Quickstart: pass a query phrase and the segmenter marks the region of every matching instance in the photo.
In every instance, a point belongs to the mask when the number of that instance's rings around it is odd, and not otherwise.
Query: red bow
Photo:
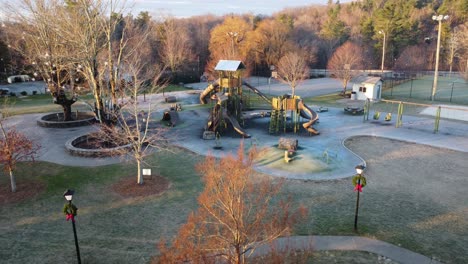
[[[354,191],[357,191],[362,192],[362,185],[360,184],[356,184],[355,189],[354,187]]]
[[[67,214],[66,217],[66,221],[69,221],[71,219],[74,223],[74,218],[73,214]]]

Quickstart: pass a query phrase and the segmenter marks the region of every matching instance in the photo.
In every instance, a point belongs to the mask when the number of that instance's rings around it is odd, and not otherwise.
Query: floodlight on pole
[[[385,31],[381,30],[378,31],[379,34],[383,34],[383,41],[382,58],[381,67],[381,71],[383,74],[384,67],[385,57],[386,41],[386,35]]]
[[[233,58],[232,58],[233,60],[235,56],[234,41],[236,37],[237,39],[238,33],[239,32],[227,32],[229,33],[225,33],[231,38],[231,50]]]
[[[438,21],[439,25],[438,26],[438,36],[437,40],[436,57],[436,61],[434,75],[434,80],[433,84],[431,97],[431,101],[434,101],[435,95],[437,90],[438,72],[439,63],[440,45],[442,22],[444,20],[446,20],[450,17],[447,15],[437,15],[439,16],[434,15],[432,18],[433,20]]]

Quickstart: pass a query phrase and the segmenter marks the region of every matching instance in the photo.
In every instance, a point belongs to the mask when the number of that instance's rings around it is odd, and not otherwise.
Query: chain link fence
[[[383,90],[382,96],[384,97],[411,98],[423,100],[431,100],[431,98],[433,87],[433,77],[429,76],[420,76],[415,74],[409,75],[406,74],[397,78],[390,78],[384,79]],[[436,92],[434,98],[435,101],[444,102],[449,102],[459,104],[468,105],[468,83],[461,78],[457,78],[454,76],[440,76],[438,79]]]

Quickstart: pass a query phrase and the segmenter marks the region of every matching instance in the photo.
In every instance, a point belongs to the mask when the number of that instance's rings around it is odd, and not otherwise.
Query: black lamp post
[[[66,216],[66,221],[71,220],[73,228],[74,237],[76,249],[77,257],[78,264],[81,264],[81,261],[79,248],[77,235],[76,230],[74,217],[78,214],[77,213],[78,208],[74,205],[72,203],[72,199],[74,192],[74,190],[67,189],[63,194],[64,198],[69,202],[64,205],[63,212],[64,212]]]
[[[357,175],[353,177],[353,184],[355,187],[354,191],[358,192],[357,193],[356,207],[355,212],[354,231],[357,232],[358,228],[357,229],[358,218],[359,204],[360,192],[362,192],[362,188],[366,185],[366,180],[364,176],[362,176],[362,174],[365,168],[365,166],[361,165],[359,165],[355,167],[357,174]]]

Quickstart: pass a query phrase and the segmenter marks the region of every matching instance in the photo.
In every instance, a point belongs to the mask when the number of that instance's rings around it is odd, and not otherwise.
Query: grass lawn
[[[466,174],[468,167],[464,161],[468,158],[468,154],[398,141],[368,137],[357,137],[344,142],[355,152],[366,160],[368,167],[365,172],[368,185],[364,189],[361,196],[359,216],[359,234],[395,244],[430,257],[434,256],[446,263],[464,263],[468,258],[467,242],[468,228],[468,210],[466,206],[468,199],[466,188],[468,181]],[[351,184],[351,178],[332,181],[290,181],[287,186],[288,191],[294,194],[293,197],[310,209],[310,220],[295,231],[299,234],[342,235],[353,235],[354,214],[356,195]]]
[[[161,237],[169,238],[174,235],[179,225],[185,221],[189,211],[195,207],[197,194],[201,189],[201,183],[198,176],[194,173],[193,167],[200,157],[173,148],[172,152],[158,152],[149,160],[150,164],[154,164],[153,171],[165,176],[173,185],[162,197],[130,198],[122,198],[111,191],[111,184],[124,177],[134,177],[136,167],[130,164],[123,164],[92,168],[76,168],[41,162],[36,163],[32,166],[23,166],[16,172],[18,184],[26,179],[35,179],[47,184],[46,192],[33,200],[11,205],[1,205],[0,210],[0,259],[5,260],[9,263],[62,263],[75,259],[75,251],[71,223],[66,222],[61,210],[64,203],[63,191],[68,188],[75,188],[74,202],[79,209],[76,224],[83,263],[147,263],[151,255],[156,253],[155,245]],[[1,185],[8,184],[8,177],[0,177]]]
[[[174,149],[155,153],[148,161],[154,166],[152,171],[170,179],[172,187],[161,196],[141,198],[123,198],[111,191],[111,184],[125,177],[135,177],[135,165],[123,164],[91,168],[76,168],[41,162],[28,166],[21,166],[17,172],[18,183],[30,178],[46,183],[46,191],[35,199],[14,204],[0,206],[0,258],[10,263],[39,263],[64,262],[75,257],[71,223],[67,222],[61,211],[64,201],[62,194],[66,188],[75,188],[74,201],[78,207],[77,226],[82,258],[85,263],[147,263],[152,255],[157,254],[155,246],[160,238],[170,238],[185,221],[188,213],[196,207],[196,198],[203,186],[193,167],[202,158],[190,152]],[[432,165],[440,167],[440,172],[434,171],[425,178],[413,177],[405,158],[392,160],[394,167],[382,161],[391,157],[392,152],[384,148],[376,148],[388,153],[368,153],[362,148],[353,149],[368,161],[367,177],[369,185],[364,188],[361,202],[359,224],[360,234],[392,243],[429,256],[435,256],[448,263],[461,263],[468,258],[468,253],[465,247],[468,233],[466,203],[466,197],[463,193],[467,178],[461,176],[468,168],[457,165],[460,158],[466,158],[466,154],[400,142],[386,143],[407,150],[402,154],[428,153],[447,156],[453,163]],[[328,181],[286,181],[284,195],[290,195],[297,204],[302,203],[310,210],[308,219],[295,230],[294,234],[354,235],[352,230],[354,218],[355,194],[352,190],[351,179]],[[334,261],[353,258],[363,253],[338,253]],[[450,169],[450,178],[439,178],[446,169]],[[1,185],[9,185],[8,177],[0,177]],[[320,253],[317,258],[330,258],[328,254]],[[393,177],[386,177],[378,171],[389,172]],[[422,155],[416,162],[427,162]],[[444,188],[438,187],[443,179]],[[406,168],[407,172],[401,173],[402,168]],[[368,257],[375,260],[377,256]]]

